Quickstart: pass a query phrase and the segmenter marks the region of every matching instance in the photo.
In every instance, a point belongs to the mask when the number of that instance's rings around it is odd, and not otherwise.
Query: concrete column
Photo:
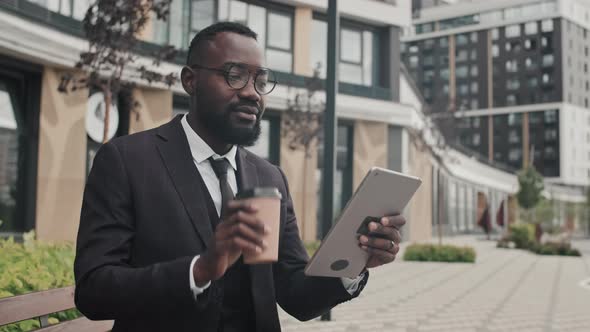
[[[455,36],[450,34],[449,39],[449,52],[448,57],[449,55],[449,93],[450,109],[454,111],[456,108],[456,84],[455,69],[456,71],[455,58],[456,49],[455,42]]]
[[[85,89],[66,94],[60,93],[57,89],[62,73],[55,69],[46,67],[43,74],[40,116],[39,123],[39,141],[36,206],[36,232],[39,239],[46,241],[75,241],[78,228],[83,191],[86,179],[86,168],[87,136],[85,126],[85,117],[89,92]]]
[[[387,167],[387,153],[388,129],[387,124],[378,122],[366,121],[356,121],[354,126],[353,171],[353,190],[355,190],[358,186],[371,167],[375,166],[382,167]]]
[[[158,89],[142,88],[133,90],[133,97],[140,105],[137,110],[138,114],[130,111],[129,134],[130,134],[154,128],[166,123],[172,119],[172,101],[173,95],[171,91]]]
[[[530,152],[530,143],[529,120],[529,113],[523,113],[522,120],[522,134],[523,140],[522,139],[523,158],[523,168],[529,167],[528,166],[531,159]]]
[[[400,53],[401,45],[400,37],[401,33],[401,28],[393,26],[389,28],[389,38],[390,36],[389,47],[389,56],[385,61],[389,61],[390,88],[392,92],[392,99],[395,103],[400,101],[400,77],[401,51]]]
[[[312,144],[307,159],[303,150],[292,150],[288,145],[289,143],[287,139],[281,139],[280,158],[280,164],[288,180],[296,214],[300,236],[304,242],[315,241],[317,237],[317,224],[318,194],[319,184],[316,178],[317,168],[318,163],[317,156],[317,146]]]
[[[295,9],[294,24],[294,74],[309,76],[313,75],[313,67],[310,62],[311,53],[310,52],[313,16],[313,10],[309,7],[298,7]]]

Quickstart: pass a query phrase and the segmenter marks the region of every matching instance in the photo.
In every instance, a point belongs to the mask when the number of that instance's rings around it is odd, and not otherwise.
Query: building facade
[[[432,112],[460,118],[456,123],[455,132],[458,142],[473,153],[514,171],[531,164],[552,182],[581,188],[590,184],[590,75],[587,70],[590,65],[590,2],[575,0],[500,0],[496,1],[458,1],[454,4],[426,8],[416,13],[412,28],[406,30],[403,39],[403,60],[422,93]]]
[[[0,2],[0,27],[4,33],[0,37],[0,126],[0,234],[18,235],[33,228],[43,240],[74,240],[76,235],[84,185],[95,154],[100,147],[97,131],[101,132],[102,106],[99,92],[84,89],[65,94],[58,92],[61,76],[77,72],[74,67],[81,51],[87,51],[81,20],[90,1],[52,0],[12,0]],[[318,239],[318,196],[321,177],[321,146],[314,146],[306,157],[303,151],[290,148],[284,132],[284,111],[317,67],[324,76],[326,51],[326,17],[327,1],[297,0],[272,1],[206,0],[173,0],[168,22],[152,20],[141,34],[142,43],[138,52],[138,63],[150,63],[149,54],[160,45],[171,44],[182,50],[176,62],[162,64],[162,71],[179,73],[191,38],[202,28],[214,22],[228,20],[248,24],[259,36],[259,42],[265,50],[268,66],[276,72],[279,84],[267,101],[267,110],[262,123],[263,135],[252,151],[283,168],[288,177],[303,240],[310,241]],[[432,165],[427,154],[421,153],[425,164],[414,167],[409,159],[411,146],[408,131],[415,123],[419,110],[400,101],[400,37],[402,29],[410,25],[411,13],[410,4],[404,1],[344,0],[338,2],[341,16],[340,81],[337,109],[338,134],[335,211],[340,210],[371,166],[389,167],[423,177],[431,177]],[[139,115],[132,112],[119,102],[111,118],[111,136],[127,135],[166,123],[174,116],[188,111],[188,99],[179,83],[169,88],[137,81],[132,97],[140,104]],[[432,219],[431,182],[426,181],[418,194],[425,199],[405,213],[412,222],[407,227],[407,239],[420,240],[429,239]],[[137,64],[130,66],[127,78],[131,80]],[[319,92],[320,101],[325,97]]]

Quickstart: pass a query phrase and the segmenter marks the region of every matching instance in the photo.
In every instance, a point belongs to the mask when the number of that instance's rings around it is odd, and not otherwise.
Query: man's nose
[[[261,96],[256,90],[254,86],[254,81],[250,80],[247,85],[238,91],[238,96],[243,99],[247,99],[253,101],[257,103],[261,100]]]

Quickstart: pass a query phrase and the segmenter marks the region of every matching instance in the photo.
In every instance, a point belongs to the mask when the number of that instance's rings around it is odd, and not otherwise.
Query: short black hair
[[[218,33],[225,32],[230,32],[235,33],[252,38],[257,41],[257,34],[245,25],[239,23],[233,22],[218,22],[207,27],[198,32],[192,40],[189,47],[187,59],[187,65],[191,65],[191,59],[195,57],[199,49],[200,44],[206,41],[212,41]]]

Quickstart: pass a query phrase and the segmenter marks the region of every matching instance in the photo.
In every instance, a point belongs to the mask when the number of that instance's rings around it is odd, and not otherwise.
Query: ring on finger
[[[393,240],[390,241],[391,246],[390,246],[389,250],[392,250],[395,246],[395,244]]]

